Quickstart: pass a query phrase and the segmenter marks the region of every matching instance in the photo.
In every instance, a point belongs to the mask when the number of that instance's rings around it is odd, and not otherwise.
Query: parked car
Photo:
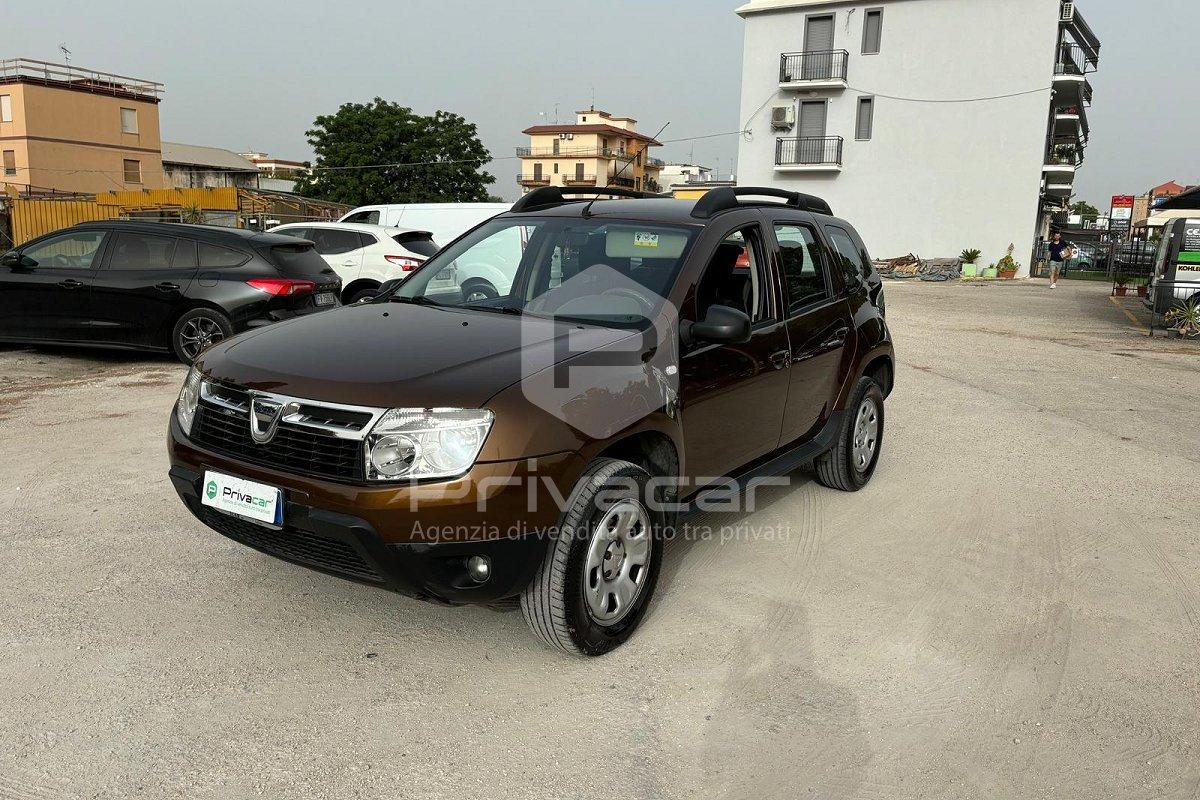
[[[1103,272],[1107,270],[1108,258],[1108,246],[1091,243],[1084,243],[1068,242],[1075,254],[1065,262],[1063,270],[1064,274],[1072,271],[1089,272]]]
[[[1158,314],[1164,314],[1184,304],[1200,304],[1200,218],[1178,218],[1165,223],[1157,247],[1151,280],[1145,301],[1146,306]]]
[[[312,241],[317,251],[339,276],[343,284],[342,303],[349,304],[377,294],[381,285],[388,280],[406,277],[439,250],[429,231],[353,223],[306,222],[287,224],[271,228],[270,232]]]
[[[244,330],[338,306],[341,285],[336,275],[316,253],[311,244],[289,237],[221,227],[143,222],[107,221],[81,224],[36,238],[0,256],[0,340],[29,343],[61,343],[170,351],[187,364],[210,345]]]
[[[415,204],[382,204],[357,207],[342,217],[340,222],[347,222],[425,230],[430,231],[434,239],[444,246],[491,217],[509,210],[511,206],[506,203],[419,203]]]
[[[189,373],[169,422],[170,477],[183,502],[201,522],[236,541],[286,560],[364,583],[443,603],[518,603],[532,631],[545,643],[571,653],[599,655],[624,642],[638,626],[654,591],[666,538],[683,507],[729,493],[729,477],[737,487],[814,461],[820,484],[853,492],[870,482],[879,459],[895,363],[880,280],[857,232],[818,198],[771,189],[718,188],[696,201],[664,199],[628,190],[589,190],[572,201],[557,187],[530,192],[507,213],[484,223],[430,259],[414,276],[373,300],[252,334],[208,350]],[[446,267],[516,230],[526,243],[504,261],[511,292],[475,301],[436,280]]]

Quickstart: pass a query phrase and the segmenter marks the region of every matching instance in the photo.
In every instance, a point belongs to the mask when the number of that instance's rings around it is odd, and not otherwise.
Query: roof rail
[[[825,200],[811,195],[768,187],[722,187],[712,189],[696,202],[691,215],[696,218],[707,219],[721,212],[743,206],[738,200],[742,197],[772,197],[784,200],[786,206],[798,209],[832,216],[832,210]]]
[[[540,210],[571,202],[575,202],[589,199],[593,200],[604,196],[636,199],[661,198],[668,196],[659,194],[629,189],[606,187],[593,188],[543,187],[534,190],[523,196],[512,206],[511,211],[516,212]],[[576,201],[575,196],[581,196]],[[568,194],[573,199],[568,199]]]

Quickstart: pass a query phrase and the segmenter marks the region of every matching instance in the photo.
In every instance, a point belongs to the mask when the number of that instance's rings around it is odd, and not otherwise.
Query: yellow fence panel
[[[238,211],[238,189],[234,187],[212,187],[206,188],[160,189],[104,192],[96,195],[97,202],[103,205],[118,206],[127,209],[143,209],[167,207],[196,207],[202,210]]]
[[[13,199],[9,201],[13,240],[16,246],[47,233],[83,222],[117,218],[120,214],[120,207],[103,205],[91,200]]]

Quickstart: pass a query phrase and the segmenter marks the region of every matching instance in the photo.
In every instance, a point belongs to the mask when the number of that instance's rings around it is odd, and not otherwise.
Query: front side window
[[[833,246],[840,270],[847,288],[852,289],[859,287],[864,282],[869,271],[857,246],[847,233],[837,228],[825,228]]]
[[[127,159],[123,161],[124,179],[126,183],[131,183],[140,184],[142,181],[140,165],[140,161]]]
[[[371,210],[356,213],[351,215],[345,219],[346,222],[368,224],[380,224],[380,214],[379,210]]]
[[[323,228],[313,228],[310,232],[310,239],[314,242],[317,252],[323,255],[335,255],[347,253],[362,248],[362,242],[357,232],[344,230]]]
[[[766,266],[758,226],[748,226],[732,233],[719,244],[705,271],[697,290],[698,316],[702,319],[711,305],[721,305],[745,312],[754,323],[770,318],[767,287]]]
[[[176,243],[173,237],[147,235],[139,233],[124,232],[117,234],[108,262],[110,269],[121,270],[136,270],[163,269],[171,266]]]
[[[812,304],[828,298],[829,294],[819,245],[813,230],[806,226],[798,225],[775,224],[775,234],[779,245],[783,277],[787,290],[789,313],[793,314]]]
[[[38,268],[88,269],[93,267],[97,253],[105,235],[105,231],[84,231],[56,236],[31,245],[22,251],[23,256],[33,260]]]
[[[135,108],[120,108],[120,115],[121,129],[123,133],[132,134],[138,133],[137,112]]]
[[[659,312],[698,230],[692,227],[626,221],[551,218],[526,220],[509,218],[489,221],[433,257],[393,294],[382,298],[480,310],[562,318],[618,327],[642,327]],[[470,291],[485,281],[490,291]]]

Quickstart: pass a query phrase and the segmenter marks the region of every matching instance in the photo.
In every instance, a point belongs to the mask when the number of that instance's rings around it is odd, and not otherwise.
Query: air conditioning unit
[[[795,109],[794,105],[779,105],[772,107],[771,116],[771,125],[774,130],[789,130],[795,125]]]
[[[1061,23],[1071,23],[1074,21],[1075,11],[1075,2],[1063,2],[1061,9]]]

